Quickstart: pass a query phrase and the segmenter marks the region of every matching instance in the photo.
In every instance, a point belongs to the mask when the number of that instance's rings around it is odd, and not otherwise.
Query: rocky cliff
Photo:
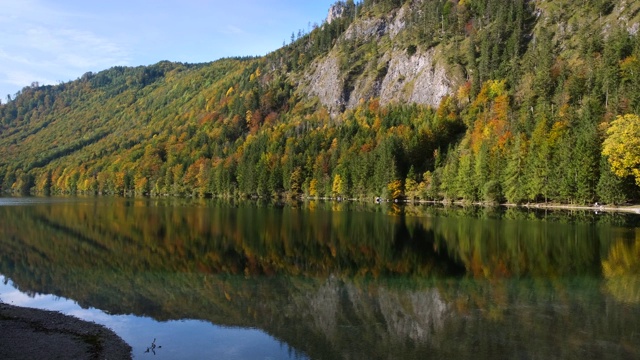
[[[384,16],[361,16],[356,19],[341,36],[328,54],[317,59],[305,71],[298,84],[300,93],[306,96],[316,96],[322,104],[329,108],[332,115],[355,107],[362,101],[378,97],[382,106],[394,103],[416,103],[436,107],[443,96],[451,93],[463,79],[462,69],[450,66],[441,58],[442,48],[438,46],[426,48],[411,45],[405,46],[406,41],[396,41],[400,38],[407,38],[407,23],[420,6],[422,0],[414,0]],[[327,23],[341,15],[342,11],[334,6],[329,12]]]
[[[325,22],[264,57],[225,59],[206,64],[163,63],[137,68],[116,67],[57,86],[29,86],[11,102],[0,106],[0,191],[28,193],[174,195],[251,197],[292,196],[373,198],[377,196],[497,202],[621,203],[639,198],[636,184],[616,176],[600,158],[605,126],[624,114],[637,114],[640,108],[640,90],[636,74],[640,73],[640,2],[603,0],[593,2],[508,0],[366,0],[334,6]],[[539,159],[539,148],[548,152]]]
[[[343,3],[338,2],[331,6],[328,13],[326,20],[327,23],[330,24],[336,19],[341,17],[344,13],[344,7]]]

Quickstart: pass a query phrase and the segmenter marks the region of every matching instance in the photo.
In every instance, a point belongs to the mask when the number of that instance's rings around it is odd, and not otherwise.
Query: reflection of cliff
[[[420,217],[388,217],[383,210],[373,213],[354,209],[332,212],[318,206],[315,210],[248,206],[168,206],[161,202],[115,200],[98,203],[43,205],[0,209],[0,272],[10,277],[22,291],[51,293],[73,299],[83,306],[95,306],[113,314],[132,313],[162,320],[192,318],[223,325],[261,328],[315,359],[359,359],[491,357],[495,358],[572,357],[576,354],[593,353],[596,358],[619,358],[639,349],[633,335],[639,326],[640,312],[637,306],[619,307],[601,292],[600,281],[588,275],[598,275],[600,253],[609,254],[606,261],[625,264],[621,259],[637,256],[636,247],[605,246],[611,233],[579,224],[572,234],[571,225],[519,218],[501,223],[497,217],[483,220],[433,212]],[[490,279],[458,278],[458,260],[472,276]],[[608,343],[606,352],[594,345],[604,341]]]
[[[427,281],[395,279],[372,281],[353,281],[336,278],[310,279],[279,277],[264,277],[218,276],[205,278],[196,274],[114,274],[107,272],[89,274],[90,281],[75,277],[60,285],[65,296],[85,299],[80,303],[101,308],[111,313],[132,313],[166,320],[186,318],[202,319],[218,324],[262,329],[313,359],[413,359],[436,358],[564,358],[613,359],[636,358],[640,351],[636,336],[640,315],[639,307],[622,307],[601,294],[597,279],[571,279],[564,281],[533,280],[529,281],[489,281],[449,280]],[[89,296],[83,287],[91,281],[98,281],[101,285],[91,289]]]
[[[330,278],[313,291],[306,294],[294,304],[296,313],[303,319],[307,317],[313,324],[312,328],[334,345],[341,344],[340,348],[349,348],[351,343],[354,350],[363,346],[367,353],[374,351],[381,358],[394,358],[392,351],[407,351],[406,345],[424,350],[434,346],[435,335],[443,328],[445,318],[449,312],[449,307],[442,299],[437,288],[428,286],[424,287],[396,288],[377,283],[361,284],[345,282],[335,278]],[[356,352],[353,358],[366,358]]]
[[[364,280],[371,275],[400,274],[407,276],[458,273],[458,266],[435,251],[429,234],[419,229],[409,233],[404,223],[388,218],[385,213],[333,212],[320,208],[307,213],[294,209],[246,207],[182,207],[121,201],[101,203],[87,203],[0,209],[0,246],[7,250],[0,258],[0,272],[10,277],[22,291],[51,293],[73,299],[83,306],[94,306],[115,314],[132,313],[162,320],[189,318],[204,319],[217,324],[262,328],[300,349],[329,358],[339,357],[334,348],[356,349],[355,342],[364,348],[350,358],[366,358],[372,348],[381,354],[391,351],[409,351],[417,344],[428,344],[432,333],[441,326],[446,306],[440,299],[436,289],[428,288],[405,293],[376,286],[371,287],[343,281],[355,274]]]
[[[432,286],[421,286],[414,282],[409,282],[407,287],[398,287],[396,281],[384,282],[352,282],[332,277],[316,283],[316,287],[290,296],[282,317],[274,322],[263,325],[268,331],[284,338],[291,345],[309,354],[314,358],[338,359],[403,358],[419,358],[429,353],[437,344],[437,335],[442,329],[450,310],[441,297],[438,289]],[[322,339],[315,342],[310,339]]]

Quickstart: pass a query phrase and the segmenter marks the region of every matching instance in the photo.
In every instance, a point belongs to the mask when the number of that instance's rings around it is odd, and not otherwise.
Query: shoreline
[[[133,196],[111,195],[56,195],[43,197],[35,195],[21,196],[0,193],[0,198],[10,199],[29,198],[35,199],[88,198],[94,197],[98,198],[109,197],[114,197],[136,199],[168,199],[172,198],[179,199],[227,199],[251,201],[264,200],[268,200],[285,203],[292,202],[322,201],[333,202],[360,202],[371,203],[375,205],[396,203],[397,204],[456,206],[463,207],[467,206],[498,207],[530,209],[569,210],[570,211],[575,210],[601,212],[620,212],[640,215],[640,204],[624,205],[594,205],[565,204],[561,203],[527,203],[523,204],[478,202],[437,200],[386,199],[380,198],[322,197],[312,197],[302,195],[298,197],[234,197],[216,196],[210,197],[180,196]]]
[[[411,204],[416,205],[431,205],[454,206],[462,207],[469,206],[492,207],[499,207],[529,209],[570,210],[591,211],[622,212],[640,215],[640,204],[626,205],[586,205],[553,203],[527,203],[523,204],[503,203],[471,202],[462,201],[412,200],[407,199],[394,201],[390,199],[384,199],[380,201],[374,200],[373,204],[390,204],[394,203],[407,205]],[[364,199],[356,198],[311,197],[302,197],[300,201],[310,201],[357,202],[364,202]]]
[[[132,348],[110,329],[104,326],[58,312],[12,305],[0,302],[0,358],[9,359],[46,359],[50,358],[61,359],[132,359]]]
[[[609,205],[597,205],[599,206],[560,204],[529,204],[525,205],[505,204],[501,206],[510,207],[531,208],[540,209],[549,209],[572,210],[598,211],[617,212],[623,212],[627,213],[640,214],[640,205],[613,206]]]

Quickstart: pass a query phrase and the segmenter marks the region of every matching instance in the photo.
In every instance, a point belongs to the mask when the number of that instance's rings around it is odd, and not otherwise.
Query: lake
[[[108,326],[132,346],[135,359],[449,359],[640,359],[640,216],[615,213],[411,205],[320,202],[290,203],[171,199],[103,198],[0,198],[0,300],[10,304],[55,310]],[[155,340],[155,352],[145,352]]]

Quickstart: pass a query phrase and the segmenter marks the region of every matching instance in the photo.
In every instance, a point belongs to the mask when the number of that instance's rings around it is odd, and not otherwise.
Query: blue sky
[[[322,23],[333,0],[100,0],[0,0],[0,99],[5,103],[7,94],[13,96],[16,92],[36,81],[42,84],[55,84],[77,79],[87,71],[97,72],[118,65],[133,66],[153,64],[165,60],[195,63],[212,61],[227,56],[262,55],[281,47],[284,41],[289,42],[293,31],[297,33],[299,29],[308,30],[310,25]]]

